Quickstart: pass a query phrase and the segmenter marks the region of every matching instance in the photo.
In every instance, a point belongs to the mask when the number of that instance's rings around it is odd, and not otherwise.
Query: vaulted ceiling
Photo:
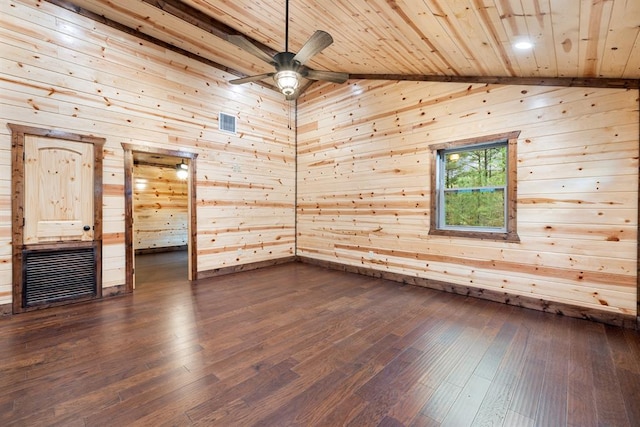
[[[315,30],[322,29],[333,35],[334,43],[308,62],[313,69],[346,72],[356,78],[371,74],[417,76],[552,78],[566,77],[591,78],[640,79],[640,0],[290,0],[289,50],[295,53]],[[271,72],[273,67],[225,40],[228,33],[242,34],[272,54],[285,49],[285,0],[72,0],[55,2],[75,5],[224,66],[242,76]],[[529,49],[517,49],[514,45],[525,39],[534,45]]]

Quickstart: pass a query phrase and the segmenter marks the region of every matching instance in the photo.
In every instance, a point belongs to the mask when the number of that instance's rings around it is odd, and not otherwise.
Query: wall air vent
[[[95,251],[93,247],[83,248],[48,250],[23,250],[24,263],[23,270],[23,307],[30,307],[59,301],[90,297],[94,297],[96,293],[96,266]]]
[[[234,134],[236,134],[236,118],[235,116],[223,113],[219,113],[219,129],[222,131]]]

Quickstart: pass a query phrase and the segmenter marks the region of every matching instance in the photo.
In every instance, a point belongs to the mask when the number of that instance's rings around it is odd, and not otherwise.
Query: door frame
[[[127,143],[121,143],[124,151],[124,169],[125,179],[124,183],[125,203],[125,292],[129,293],[134,291],[134,241],[133,218],[133,179],[134,153],[156,154],[181,158],[189,160],[188,175],[188,236],[188,281],[193,282],[197,276],[197,244],[196,187],[196,161],[198,154],[184,151],[174,150]]]
[[[13,283],[12,302],[13,313],[17,313],[70,303],[67,301],[54,302],[33,307],[23,307],[23,292],[24,278],[23,251],[28,250],[39,249],[44,250],[78,248],[93,246],[95,251],[96,285],[95,296],[78,298],[71,301],[75,302],[91,299],[97,299],[102,297],[102,220],[103,212],[102,208],[103,194],[103,149],[106,139],[89,135],[84,135],[57,130],[40,128],[10,123],[8,125],[12,134],[12,279]],[[94,236],[92,242],[49,243],[24,245],[25,202],[24,171],[25,135],[38,136],[66,140],[76,142],[93,144],[94,160],[93,204],[94,208]]]

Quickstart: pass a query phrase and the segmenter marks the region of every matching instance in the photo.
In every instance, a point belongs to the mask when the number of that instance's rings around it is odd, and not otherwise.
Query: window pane
[[[467,151],[447,152],[445,156],[445,188],[469,188],[491,186],[504,186],[506,182],[506,158],[507,160],[506,145],[496,147],[482,148]]]
[[[431,177],[431,212],[429,235],[487,239],[514,242],[519,242],[517,231],[517,141],[520,131],[513,131],[503,133],[432,144],[431,149],[432,169],[435,173]]]
[[[505,228],[504,195],[505,197],[504,189],[499,189],[483,191],[448,191],[444,193],[445,209],[445,226],[476,227]]]

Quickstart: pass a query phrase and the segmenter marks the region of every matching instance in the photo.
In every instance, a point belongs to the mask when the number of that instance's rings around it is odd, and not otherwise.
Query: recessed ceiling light
[[[523,50],[529,49],[533,47],[533,43],[527,40],[520,40],[514,44],[514,47],[518,49]]]

